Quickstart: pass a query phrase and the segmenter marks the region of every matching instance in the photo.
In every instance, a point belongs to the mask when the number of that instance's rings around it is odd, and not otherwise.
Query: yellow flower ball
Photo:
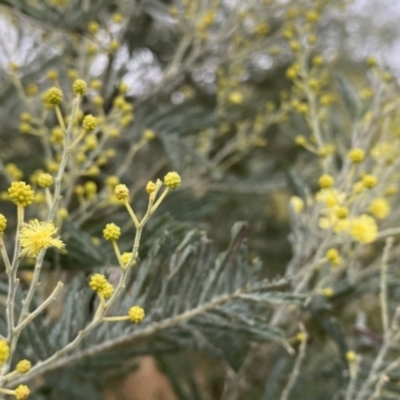
[[[378,198],[374,200],[373,200],[369,208],[369,212],[376,218],[379,219],[383,219],[387,217],[390,213],[391,209],[389,202],[384,198]]]
[[[238,105],[243,103],[244,99],[243,94],[238,91],[234,91],[236,92],[232,92],[228,97],[229,102],[233,104]]]
[[[95,107],[102,107],[104,103],[104,101],[102,97],[100,96],[95,96],[92,101],[92,102]]]
[[[22,179],[23,175],[23,173],[16,165],[12,163],[9,163],[5,165],[5,168],[8,173],[13,179],[18,180]]]
[[[106,182],[107,186],[108,186],[113,189],[119,184],[119,178],[116,176],[109,176],[108,178],[107,176]]]
[[[331,249],[328,249],[325,255],[325,258],[331,263],[336,266],[337,264],[338,266],[341,262],[341,258],[339,253],[337,249],[333,248],[329,248]]]
[[[17,205],[25,207],[29,205],[33,202],[34,198],[34,192],[31,188],[31,186],[22,181],[17,182],[12,182],[11,186],[8,190],[10,200]]]
[[[103,231],[103,235],[106,240],[110,241],[114,241],[118,240],[121,234],[121,230],[117,225],[113,223],[108,223],[110,224],[107,224]]]
[[[54,127],[51,132],[50,141],[53,144],[62,144],[64,140],[64,134],[63,130],[59,127]]]
[[[85,81],[81,79],[77,79],[73,84],[72,88],[75,95],[83,95],[85,94],[87,89],[87,85]]]
[[[143,133],[143,138],[148,141],[150,141],[154,139],[155,138],[155,134],[153,130],[149,129],[146,129]]]
[[[90,85],[91,88],[95,90],[99,90],[102,86],[102,82],[100,80],[96,79],[94,80],[92,80],[89,85]]]
[[[346,358],[349,363],[351,363],[355,361],[357,357],[357,355],[354,351],[350,350],[346,352]]]
[[[30,371],[31,367],[32,366],[30,361],[25,359],[23,360],[21,360],[16,366],[16,371],[21,374],[24,374]]]
[[[293,209],[297,214],[301,213],[304,209],[304,202],[300,197],[296,196],[292,196],[290,199],[290,203]]]
[[[114,288],[111,283],[107,282],[104,287],[100,292],[101,293],[102,293],[105,299],[109,299],[112,295],[114,291]]]
[[[109,45],[109,50],[110,52],[114,52],[118,50],[120,46],[120,42],[117,40],[112,40]]]
[[[343,206],[340,206],[336,208],[335,213],[336,217],[340,219],[344,219],[348,217],[349,212],[348,208]]]
[[[132,252],[125,252],[121,255],[121,259],[124,265],[125,267],[129,261],[130,260],[132,256]],[[133,265],[135,264],[134,262]]]
[[[32,130],[32,128],[30,124],[25,122],[26,123],[21,123],[19,126],[19,130],[21,133],[26,134],[30,133]]]
[[[23,400],[28,398],[30,394],[30,390],[29,390],[28,386],[24,385],[19,385],[15,390],[15,394],[16,400]]]
[[[301,135],[297,135],[295,138],[295,143],[299,146],[305,146],[307,144],[307,140],[305,136]]]
[[[127,200],[129,197],[129,190],[127,186],[123,184],[120,184],[116,186],[114,190],[114,194],[118,200]]]
[[[85,181],[84,188],[85,192],[88,197],[92,197],[96,195],[97,191],[97,186],[95,182],[91,181],[87,181],[86,183]]]
[[[4,340],[0,340],[0,366],[2,366],[8,359],[10,355],[10,351],[8,343]]]
[[[65,208],[60,208],[57,213],[58,218],[62,219],[60,220],[65,220],[68,216],[69,214],[67,209]]]
[[[82,123],[83,128],[88,132],[93,131],[98,125],[98,119],[92,115],[90,114],[89,114],[85,116]]]
[[[115,128],[112,128],[109,132],[109,136],[112,138],[118,138],[120,136],[120,132],[119,129]]]
[[[2,234],[5,230],[7,225],[7,221],[6,217],[2,214],[0,212],[0,234]]]
[[[351,150],[350,151],[348,155],[348,156],[352,163],[356,163],[354,164],[360,163],[364,160],[365,156],[365,154],[364,150],[357,148],[355,148]]]
[[[129,318],[132,322],[137,323],[141,322],[144,319],[145,315],[144,309],[138,306],[134,306],[130,308],[128,312]]]
[[[367,215],[364,214],[359,217],[354,218],[350,222],[350,233],[353,238],[359,242],[365,244],[371,243],[371,242],[375,241],[378,235],[378,228],[376,223],[374,219]]]
[[[53,176],[48,173],[43,173],[38,176],[38,185],[41,187],[46,188],[52,186],[54,181]]]
[[[52,81],[56,81],[58,78],[58,72],[56,70],[52,69],[50,70],[48,70],[46,75],[48,79]]]
[[[109,282],[107,280],[103,274],[95,274],[91,276],[89,283],[90,288],[94,291],[98,292],[102,292]]]
[[[334,290],[330,287],[326,287],[321,290],[321,294],[325,297],[329,298],[333,296],[334,294]]]
[[[25,89],[26,91],[27,96],[32,97],[36,95],[38,93],[39,89],[37,85],[33,84],[28,84]]]
[[[74,79],[74,80],[78,78],[79,74],[77,70],[73,68],[72,68],[68,70],[67,73],[68,78],[73,79]]]
[[[169,188],[174,189],[180,186],[181,182],[181,178],[177,172],[169,172],[164,178],[164,184]]]
[[[373,56],[368,56],[366,59],[366,65],[369,67],[373,67],[377,66],[378,62],[377,64],[377,59]]]
[[[318,66],[318,67],[323,65],[324,64],[324,60],[322,56],[320,55],[314,55],[312,59],[312,63],[314,66]]]
[[[49,106],[56,106],[60,104],[62,102],[63,98],[63,93],[60,88],[55,87],[53,87],[49,89],[44,93],[42,98],[44,103]]]
[[[323,174],[319,179],[319,186],[323,189],[331,188],[334,184],[334,180],[332,176],[328,174]]]
[[[21,121],[27,122],[31,122],[32,118],[31,114],[28,112],[24,112],[20,114],[20,117]]]
[[[374,176],[369,174],[362,176],[362,182],[363,186],[369,189],[370,189],[374,188],[377,184],[377,178]]]
[[[88,24],[88,30],[91,34],[95,34],[99,31],[100,27],[98,23],[95,21],[90,21]]]
[[[318,12],[314,10],[311,10],[306,13],[306,18],[308,22],[312,22],[313,23],[319,21],[320,17],[319,13]]]
[[[153,193],[156,189],[156,184],[154,182],[150,181],[149,181],[146,186],[146,192],[149,194]]]
[[[98,145],[98,141],[96,136],[91,136],[93,135],[86,137],[84,142],[85,144],[85,150],[90,151],[95,149]]]

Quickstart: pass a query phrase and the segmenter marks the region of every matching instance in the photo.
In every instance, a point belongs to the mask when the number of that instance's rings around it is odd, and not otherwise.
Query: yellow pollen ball
[[[25,359],[23,360],[21,360],[16,366],[16,371],[21,374],[24,374],[30,371],[31,367],[32,366],[30,361]]]
[[[322,189],[331,188],[334,184],[334,180],[332,176],[328,174],[323,174],[319,179],[319,185]]]
[[[33,202],[34,198],[34,192],[31,188],[31,186],[22,181],[17,182],[12,182],[11,186],[8,190],[10,200],[16,204],[25,207],[29,205]]]
[[[103,291],[104,289],[107,285],[109,283],[103,274],[95,274],[91,276],[89,283],[90,288],[94,291],[99,292]]]
[[[334,265],[339,265],[341,261],[341,258],[337,249],[333,248],[329,249],[328,249],[325,255],[326,259]]]
[[[50,187],[53,183],[54,179],[53,179],[52,175],[51,175],[47,173],[42,173],[38,178],[38,185],[44,188]]]
[[[88,132],[92,131],[97,127],[98,123],[98,119],[92,115],[90,114],[84,117],[82,124],[83,128]]]
[[[129,190],[126,185],[122,184],[118,184],[115,188],[114,190],[114,194],[118,200],[125,200],[129,198]]]
[[[323,296],[327,297],[328,298],[333,296],[334,294],[334,290],[332,288],[328,287],[324,288],[323,288],[321,292]]]
[[[297,135],[295,138],[295,143],[299,146],[305,146],[307,142],[307,138],[306,140],[305,136],[301,135]]]
[[[349,363],[350,361],[350,363],[355,361],[357,357],[357,354],[353,351],[350,350],[346,352],[346,358]]]
[[[144,319],[145,315],[144,309],[138,306],[134,306],[129,309],[128,314],[130,320],[135,323],[139,323],[140,322]]]
[[[337,218],[342,219],[347,218],[349,213],[349,211],[347,207],[341,206],[335,210],[335,214]]]
[[[156,184],[154,182],[150,181],[149,181],[146,186],[146,192],[149,194],[153,193],[156,189]]]
[[[44,103],[49,106],[54,106],[58,105],[62,102],[63,98],[63,93],[60,89],[56,87],[53,87],[49,89],[44,93],[42,98]]]
[[[234,92],[232,92],[228,97],[229,102],[236,105],[242,104],[244,99],[243,95],[240,92],[236,91]]]
[[[121,256],[121,260],[123,263],[125,267],[129,261],[130,260],[132,256],[132,252],[124,252]],[[134,266],[134,263],[133,264]]]
[[[100,293],[102,293],[105,299],[109,299],[112,295],[114,291],[114,288],[111,283],[107,282],[103,289],[102,289]]]
[[[30,392],[29,388],[25,385],[19,385],[15,390],[15,394],[16,400],[23,400],[28,398],[30,394]]]
[[[0,234],[2,234],[5,230],[7,225],[7,221],[6,217],[2,214],[0,214]]]
[[[383,219],[387,217],[390,213],[391,209],[389,202],[386,199],[382,198],[378,198],[374,200],[373,200],[371,204],[370,203],[369,211],[375,218],[379,219]]]
[[[351,149],[348,155],[349,159],[354,163],[360,163],[364,160],[365,156],[365,154],[364,150],[357,148]]]
[[[362,183],[366,188],[371,189],[375,187],[377,183],[377,179],[375,176],[371,175],[364,175],[362,179]]]
[[[301,213],[304,209],[304,202],[300,197],[296,196],[292,196],[290,199],[290,203],[293,209],[297,214]]]
[[[110,241],[114,241],[118,240],[121,234],[121,230],[120,229],[117,225],[113,223],[108,223],[110,224],[107,224],[103,231],[103,235],[106,240]]]
[[[10,351],[8,343],[4,340],[0,340],[0,366],[2,366],[8,359],[10,355]]]
[[[81,79],[77,79],[73,84],[72,88],[75,95],[83,95],[86,93],[87,87],[86,83],[85,81]]]
[[[169,172],[164,178],[164,184],[168,187],[172,189],[174,189],[180,186],[181,182],[181,179],[178,173],[174,172]]]

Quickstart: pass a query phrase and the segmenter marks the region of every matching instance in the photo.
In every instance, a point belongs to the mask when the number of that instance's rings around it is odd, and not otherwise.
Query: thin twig
[[[300,371],[301,366],[303,361],[305,357],[307,345],[307,339],[308,335],[303,324],[300,324],[300,330],[304,335],[301,342],[298,355],[296,359],[294,367],[284,390],[281,395],[280,400],[288,400],[291,392],[298,378]]]
[[[385,335],[389,328],[389,312],[387,298],[387,265],[390,251],[393,244],[393,239],[394,238],[390,237],[386,239],[386,244],[384,249],[381,263],[380,267],[381,271],[380,284],[380,295],[381,311],[383,331]]]

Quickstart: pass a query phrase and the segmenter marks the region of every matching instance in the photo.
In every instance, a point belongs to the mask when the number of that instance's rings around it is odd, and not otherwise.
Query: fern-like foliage
[[[144,260],[134,267],[131,279],[124,294],[112,310],[113,315],[124,315],[132,305],[140,305],[146,310],[146,317],[139,326],[126,322],[105,322],[83,340],[79,348],[49,364],[41,363],[74,339],[89,322],[94,306],[93,293],[87,286],[87,276],[79,273],[68,286],[60,314],[55,321],[48,316],[39,317],[31,323],[22,336],[16,359],[29,357],[36,366],[28,379],[32,379],[42,375],[49,378],[37,390],[37,394],[60,398],[64,385],[72,385],[79,375],[79,389],[75,395],[73,391],[67,391],[70,399],[81,398],[86,387],[88,392],[85,398],[97,398],[104,383],[123,376],[135,367],[134,358],[144,354],[156,354],[186,349],[197,349],[235,363],[233,349],[245,348],[253,341],[277,341],[288,347],[283,332],[269,323],[272,303],[292,303],[300,305],[304,303],[305,297],[284,293],[288,285],[286,279],[268,280],[259,278],[261,265],[257,259],[250,260],[247,250],[247,223],[235,223],[231,233],[231,241],[227,250],[216,256],[211,241],[204,232],[194,229],[186,233],[182,239],[167,231],[153,244]],[[13,381],[12,385],[27,380],[21,377]],[[119,273],[116,269],[109,274]]]

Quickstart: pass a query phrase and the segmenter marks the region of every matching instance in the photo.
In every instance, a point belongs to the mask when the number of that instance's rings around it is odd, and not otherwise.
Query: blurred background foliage
[[[309,47],[309,56],[323,56],[326,93],[342,100],[333,104],[328,118],[333,134],[346,144],[350,142],[349,128],[357,112],[358,93],[366,86],[368,69],[364,59],[378,48],[383,61],[396,68],[395,52],[399,27],[383,10],[385,1],[353,2],[338,0],[303,0],[289,1],[267,0],[180,0],[0,0],[0,153],[3,175],[0,179],[0,191],[7,188],[9,179],[18,174],[9,163],[15,164],[24,179],[29,180],[36,169],[49,169],[48,159],[42,157],[40,136],[23,129],[20,115],[29,107],[34,110],[42,92],[56,81],[62,87],[68,87],[76,76],[85,79],[91,88],[83,103],[85,112],[109,113],[118,95],[121,82],[126,83],[125,102],[133,106],[132,117],[107,147],[116,150],[116,156],[108,158],[96,173],[79,176],[76,186],[93,180],[100,190],[107,187],[106,180],[118,170],[120,180],[130,186],[138,209],[145,209],[146,196],[142,188],[149,179],[154,179],[173,169],[180,172],[184,185],[166,199],[159,216],[149,221],[141,248],[141,258],[145,259],[153,244],[166,230],[179,237],[193,227],[209,232],[215,251],[223,251],[230,243],[230,229],[236,221],[248,221],[249,260],[259,256],[263,264],[261,276],[270,278],[284,273],[291,258],[289,198],[294,195],[305,199],[317,180],[320,154],[313,154],[296,145],[295,136],[308,134],[309,128],[293,100],[304,101],[301,94],[297,93],[287,72],[294,59],[290,30],[296,19],[304,20],[304,36],[299,39]],[[223,357],[214,363],[215,349],[195,349],[189,352],[163,351],[154,355],[160,368],[169,379],[171,389],[179,399],[277,399],[295,360],[279,347],[266,347],[254,354],[233,342],[228,344],[227,360]],[[312,345],[306,355],[307,373],[302,374],[292,396],[298,399],[338,398],[347,381],[343,374],[347,367],[344,355],[347,350],[343,333],[326,301],[320,298],[320,304],[312,304],[308,310],[319,322],[312,326]],[[48,262],[49,276],[56,265],[73,276],[84,269],[88,272],[112,264],[108,250],[97,243],[105,220],[111,219],[123,227],[128,238],[132,228],[124,225],[126,214],[118,206],[96,207],[91,203],[84,209],[73,196],[68,207],[72,221],[63,226],[69,253],[57,257],[50,254]],[[61,382],[59,388],[46,397],[46,385],[41,395],[47,398],[96,398],[92,384],[85,393],[83,382],[71,389],[68,373],[65,382],[58,376],[51,378]],[[76,380],[96,380],[92,371],[85,364]],[[337,313],[352,313],[338,299]],[[119,382],[124,374],[118,373],[102,383]],[[11,206],[5,200],[0,207],[11,215]],[[103,105],[95,106],[95,96],[101,96]],[[337,357],[334,342],[341,348],[341,356]],[[48,73],[55,70],[58,76],[55,80]],[[91,84],[100,79],[99,88]],[[127,238],[121,249],[130,245]]]

